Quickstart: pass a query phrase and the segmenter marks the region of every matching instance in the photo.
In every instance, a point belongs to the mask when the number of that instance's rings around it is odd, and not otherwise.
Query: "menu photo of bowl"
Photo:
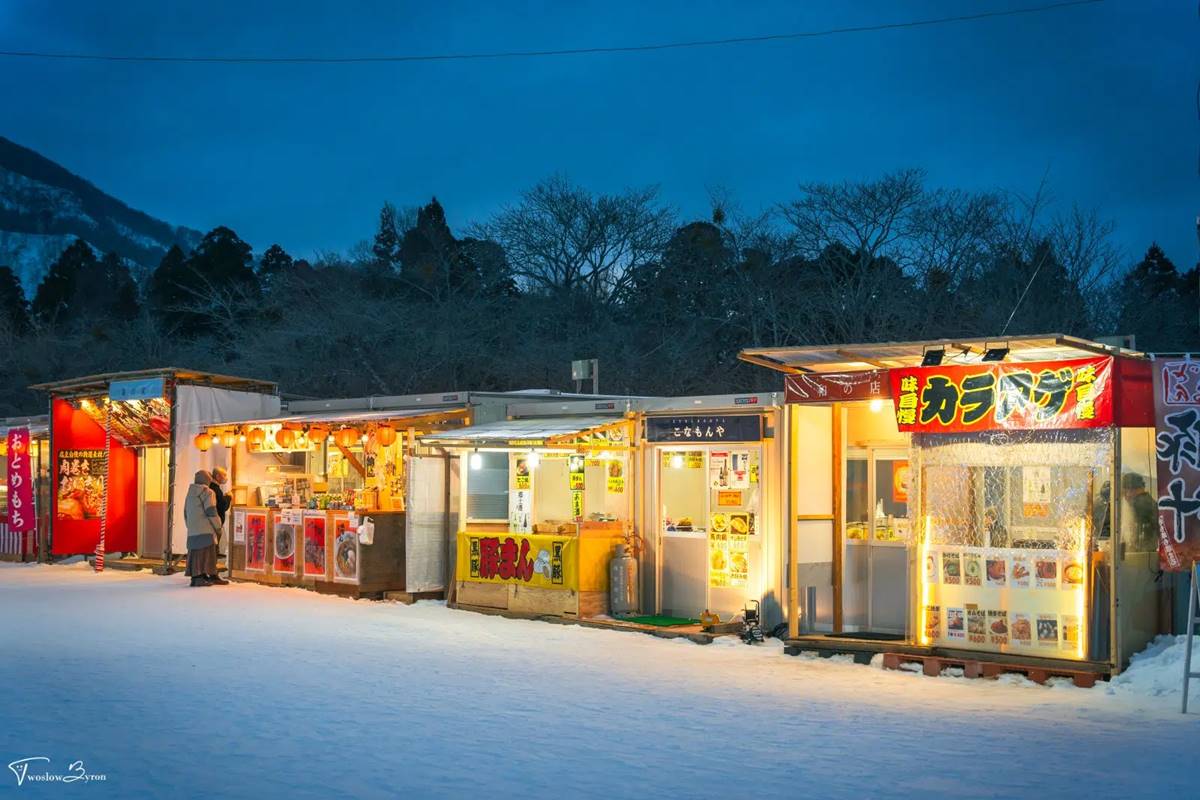
[[[1032,622],[1030,615],[1026,613],[1017,613],[1012,615],[1010,630],[1011,638],[1015,644],[1029,645],[1032,640],[1032,633],[1033,629]]]
[[[1007,562],[1004,558],[996,557],[991,557],[986,560],[985,566],[987,586],[995,588],[1004,588],[1007,584]]]
[[[944,552],[942,555],[942,569],[943,583],[950,585],[956,585],[962,583],[962,577],[961,556],[959,552]]]
[[[963,561],[964,584],[968,586],[980,586],[982,582],[983,569],[980,556],[976,554],[964,554]]]
[[[947,608],[947,637],[952,639],[956,638],[960,639],[965,637],[965,616],[963,608]]]
[[[1039,614],[1037,618],[1037,641],[1039,646],[1059,647],[1059,624],[1057,615],[1053,614]]]
[[[936,554],[932,553],[928,553],[925,557],[925,562],[924,566],[925,572],[925,579],[927,583],[935,584],[938,583],[938,558]]]
[[[1009,640],[1009,634],[1008,613],[1004,610],[987,610],[988,630],[988,639],[991,644],[1004,645],[1008,644]]]
[[[1082,585],[1084,580],[1084,569],[1082,564],[1077,561],[1073,560],[1065,564],[1062,571],[1062,582],[1064,587],[1078,587]]]
[[[1051,558],[1040,558],[1035,561],[1034,566],[1036,577],[1036,584],[1037,588],[1046,588],[1053,589],[1058,587],[1058,560]]]

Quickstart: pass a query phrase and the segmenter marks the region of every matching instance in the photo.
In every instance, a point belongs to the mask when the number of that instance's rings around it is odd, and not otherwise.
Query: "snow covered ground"
[[[342,600],[300,590],[241,585],[190,590],[183,578],[111,571],[96,576],[85,566],[2,565],[0,569],[0,764],[40,755],[28,772],[66,772],[74,760],[105,781],[52,784],[27,780],[20,788],[10,769],[0,769],[0,795],[76,796],[393,797],[910,797],[925,793],[959,797],[1188,797],[1200,787],[1200,688],[1190,718],[1179,715],[1180,646],[1164,639],[1115,683],[1087,690],[1060,684],[1044,688],[1019,679],[994,682],[891,672],[838,660],[784,657],[777,641],[755,649],[731,641],[704,646],[634,634],[488,617],[425,602],[415,606]]]

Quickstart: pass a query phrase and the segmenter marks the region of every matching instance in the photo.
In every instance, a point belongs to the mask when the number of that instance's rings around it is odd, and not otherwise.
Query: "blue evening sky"
[[[318,66],[81,63],[0,58],[0,134],[40,151],[138,209],[201,230],[227,223],[260,251],[276,240],[296,255],[347,247],[371,234],[382,201],[411,206],[437,194],[455,228],[484,218],[543,176],[559,171],[598,192],[651,183],[685,216],[707,214],[706,186],[724,185],[750,210],[788,200],[802,181],[868,178],[906,165],[925,168],[933,184],[1032,192],[1047,171],[1059,208],[1095,207],[1118,223],[1117,242],[1134,257],[1157,239],[1182,269],[1196,262],[1195,217],[1200,211],[1196,82],[1200,75],[1200,22],[1193,2],[1110,0],[1100,4],[1019,17],[814,39],[675,51],[494,61]],[[352,2],[56,2],[0,1],[0,48],[163,55],[337,55],[416,54],[637,44],[865,25],[1033,5],[1045,0],[802,2]]]

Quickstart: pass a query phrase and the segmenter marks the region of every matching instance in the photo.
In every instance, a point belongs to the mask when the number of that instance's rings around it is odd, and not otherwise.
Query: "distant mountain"
[[[47,268],[75,238],[85,239],[99,254],[114,251],[125,258],[136,276],[141,277],[153,269],[170,246],[177,243],[186,250],[193,248],[203,236],[199,231],[171,225],[134,209],[34,151],[0,136],[0,264],[13,267],[30,300]]]

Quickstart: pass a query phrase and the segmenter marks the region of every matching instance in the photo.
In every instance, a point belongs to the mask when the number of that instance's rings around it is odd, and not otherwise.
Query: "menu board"
[[[327,574],[326,521],[324,512],[304,513],[303,520],[304,550],[303,573],[305,577],[314,577],[325,578]]]
[[[714,588],[743,587],[748,584],[749,562],[749,550],[748,539],[752,515],[744,512],[735,514],[715,513],[710,515],[708,536],[709,548],[709,585]]]
[[[1080,553],[1072,551],[939,546],[925,549],[922,578],[926,586],[919,624],[924,643],[970,649],[1037,654],[1055,658],[1082,659],[1086,653],[1085,626],[1081,613],[1086,606],[1087,570]]]
[[[245,567],[247,571],[260,572],[265,570],[267,538],[267,517],[265,513],[247,512],[245,516],[246,536],[246,548]]]

